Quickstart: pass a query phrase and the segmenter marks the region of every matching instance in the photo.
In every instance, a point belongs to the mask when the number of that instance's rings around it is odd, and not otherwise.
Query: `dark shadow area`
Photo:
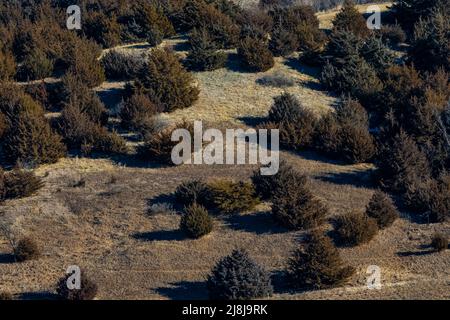
[[[181,282],[171,283],[172,287],[164,287],[155,289],[155,292],[168,298],[174,300],[204,300],[208,299],[208,295],[206,286],[206,282],[194,281],[196,282],[184,281],[179,281]]]
[[[242,64],[238,54],[236,53],[229,53],[228,56],[228,58],[225,66],[229,71],[241,73],[252,73],[251,70],[246,69]]]
[[[143,50],[152,48],[153,46],[149,44],[136,44],[128,46],[125,48],[130,49]]]
[[[344,166],[349,165],[342,160],[336,159],[335,159],[328,157],[313,150],[305,150],[299,151],[285,150],[292,154],[307,160],[310,160],[317,161],[329,164],[340,165]]]
[[[245,125],[252,127],[255,127],[269,120],[265,117],[259,116],[251,117],[253,116],[245,116],[243,117],[238,117],[238,120],[242,121]]]
[[[401,257],[418,256],[422,256],[434,253],[436,251],[432,250],[426,250],[422,251],[407,251],[397,252],[397,255]]]
[[[14,263],[16,262],[15,257],[13,254],[5,253],[4,254],[0,254],[0,264],[9,264]]]
[[[21,300],[58,300],[60,299],[58,295],[57,294],[46,291],[42,291],[38,292],[28,292],[22,293],[17,297]]]
[[[109,88],[111,89],[106,89],[99,91],[96,92],[98,96],[102,102],[109,110],[112,109],[120,103],[121,103],[122,99],[123,98],[125,89],[123,88]]]
[[[320,75],[319,74],[320,69],[316,67],[313,67],[305,65],[301,63],[300,63],[298,58],[291,57],[291,58],[286,59],[285,64],[287,66],[303,74],[309,75],[310,76],[316,78]]]
[[[289,293],[293,290],[292,289],[288,284],[289,284],[289,280],[287,275],[285,271],[281,270],[278,270],[271,273],[271,281],[273,288],[274,294],[282,294]]]
[[[352,185],[356,187],[365,188],[375,188],[375,182],[373,178],[373,172],[375,171],[370,169],[365,171],[360,171],[344,172],[336,173],[332,172],[324,174],[320,176],[316,176],[315,179],[322,181],[339,185]]]
[[[257,234],[268,234],[283,233],[288,231],[287,229],[280,226],[275,222],[270,212],[258,212],[253,214],[239,215],[232,215],[224,217],[224,221],[228,224],[231,229],[238,231],[242,231],[249,232]]]
[[[191,45],[190,45],[189,41],[183,41],[185,42],[181,42],[177,43],[173,46],[172,47],[174,51],[178,52],[182,52],[189,51],[191,49]]]
[[[320,91],[322,92],[327,91],[322,85],[320,82],[310,81],[307,81],[302,83],[302,85],[305,87],[315,91]]]
[[[137,233],[133,234],[132,237],[138,240],[143,241],[181,241],[185,239],[186,238],[184,234],[184,233],[179,230],[158,230],[160,231],[156,231]]]

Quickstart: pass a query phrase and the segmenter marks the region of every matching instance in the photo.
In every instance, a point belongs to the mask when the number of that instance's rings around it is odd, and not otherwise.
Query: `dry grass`
[[[237,247],[247,248],[255,259],[277,275],[285,266],[287,259],[303,232],[289,232],[276,225],[270,215],[268,203],[258,206],[254,212],[228,217],[216,217],[216,228],[209,236],[198,240],[185,239],[178,229],[180,216],[176,214],[157,214],[149,216],[147,210],[151,203],[171,201],[166,197],[183,181],[195,178],[211,179],[218,178],[248,179],[254,170],[253,166],[195,166],[163,167],[137,162],[129,156],[115,159],[66,158],[55,164],[40,167],[36,173],[45,180],[45,187],[34,197],[6,202],[3,208],[5,215],[1,220],[11,225],[16,235],[28,235],[38,239],[44,255],[38,260],[17,264],[8,262],[10,249],[5,239],[0,238],[0,291],[9,291],[25,299],[51,298],[56,282],[70,265],[77,264],[87,269],[99,286],[99,299],[206,299],[205,277],[218,259]],[[381,231],[373,241],[360,247],[340,249],[344,260],[357,268],[357,273],[349,285],[342,288],[301,293],[287,293],[279,283],[279,276],[275,277],[275,299],[449,299],[450,263],[449,252],[431,253],[423,245],[429,243],[432,235],[439,232],[447,235],[450,231],[450,223],[426,225],[417,224],[405,216],[396,221],[392,227]],[[260,86],[254,82],[264,74],[241,73],[232,58],[229,68],[195,74],[202,90],[200,100],[191,108],[162,116],[170,122],[183,118],[207,121],[212,124],[242,126],[250,119],[266,115],[274,96],[280,94],[283,89]],[[370,185],[371,165],[343,165],[307,152],[296,154],[282,152],[282,156],[298,170],[312,178],[312,191],[328,204],[333,215],[364,209],[374,191]],[[286,89],[297,95],[304,104],[319,113],[326,112],[335,99],[317,88],[314,71],[278,58],[275,68],[265,74],[280,72],[296,79],[297,85]],[[366,286],[366,270],[369,265],[379,265],[382,271],[382,290],[368,290]],[[96,90],[104,94],[114,94],[124,83],[106,83]],[[173,46],[182,54],[184,38],[166,41],[164,45]],[[134,53],[150,49],[141,44],[122,48]],[[112,107],[118,102],[111,98]]]
[[[333,25],[332,22],[339,11],[339,8],[335,9],[317,13],[317,16],[320,22],[320,28],[327,29],[331,29]],[[383,12],[389,10],[389,7],[393,5],[391,1],[387,2],[377,3],[371,3],[367,4],[359,5],[356,6],[360,13],[366,13],[369,6],[376,5],[380,7],[381,12]]]

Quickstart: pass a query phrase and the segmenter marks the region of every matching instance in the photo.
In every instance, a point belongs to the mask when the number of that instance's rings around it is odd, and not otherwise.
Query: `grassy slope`
[[[180,182],[186,179],[228,177],[238,179],[247,179],[254,168],[250,166],[184,166],[173,168],[150,167],[126,157],[112,160],[92,159],[65,159],[56,164],[38,168],[38,174],[44,178],[46,185],[35,197],[7,202],[5,206],[6,218],[12,220],[16,234],[28,234],[37,238],[45,253],[41,259],[20,264],[10,264],[8,255],[0,255],[0,289],[22,294],[23,298],[50,297],[54,284],[68,265],[75,264],[86,267],[99,284],[99,298],[160,299],[206,298],[203,280],[215,262],[236,247],[245,247],[261,263],[278,275],[302,232],[289,232],[274,225],[267,205],[262,205],[254,212],[228,217],[217,217],[215,232],[201,240],[186,240],[178,231],[179,215],[146,216],[146,209],[149,202],[173,191]],[[340,251],[346,261],[357,268],[358,273],[346,287],[337,289],[295,294],[285,291],[279,283],[280,276],[275,276],[276,292],[275,298],[290,299],[444,298],[449,299],[448,285],[450,265],[449,252],[428,254],[422,247],[435,231],[450,232],[450,224],[419,225],[404,217],[391,228],[382,232],[369,244],[356,248],[344,248]],[[184,117],[191,119],[202,119],[212,124],[240,126],[245,124],[243,118],[265,116],[273,98],[283,90],[259,87],[254,81],[261,75],[241,73],[232,64],[230,69],[195,74],[202,90],[199,102],[191,108],[163,116],[165,120],[176,121]],[[315,194],[329,205],[333,215],[355,210],[362,210],[373,192],[366,184],[371,165],[349,166],[331,162],[312,153],[291,154],[283,152],[282,157],[312,178],[312,188]],[[317,89],[313,71],[279,58],[275,68],[267,73],[278,71],[294,76],[299,84],[287,90],[298,95],[305,104],[320,113],[328,109],[334,98]],[[366,268],[374,263],[382,268],[382,290],[367,290],[365,286]],[[106,83],[98,90],[102,92],[116,90],[124,84]],[[86,179],[86,187],[77,188],[71,186],[81,179]],[[0,252],[9,252],[6,241],[0,239]],[[183,40],[176,39],[165,43],[171,46]]]

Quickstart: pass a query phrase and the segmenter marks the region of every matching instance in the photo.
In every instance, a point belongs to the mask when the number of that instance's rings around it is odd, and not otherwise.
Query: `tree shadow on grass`
[[[22,293],[17,297],[21,300],[60,300],[60,298],[57,294],[47,291],[40,291],[38,292],[28,292]]]
[[[397,255],[401,257],[418,256],[423,256],[431,254],[436,253],[436,252],[430,244],[423,244],[419,246],[418,247],[419,250],[413,251],[414,250],[404,251],[397,252]]]
[[[181,241],[187,238],[186,237],[185,235],[182,231],[178,230],[157,230],[159,231],[142,232],[136,233],[131,236],[137,240],[153,242],[151,241]]]
[[[423,256],[431,254],[436,252],[435,251],[431,249],[428,250],[416,251],[405,251],[397,252],[397,255],[401,257],[418,256]]]
[[[356,187],[365,188],[371,188],[375,187],[375,184],[373,178],[372,179],[374,170],[369,169],[364,171],[338,172],[340,173],[332,172],[326,173],[322,175],[314,177],[316,179],[325,182],[340,185],[352,185]]]
[[[264,122],[268,121],[268,119],[267,117],[259,116],[253,116],[255,117],[249,116],[244,116],[242,117],[238,117],[238,120],[243,122],[246,125],[251,127],[255,127],[259,125],[264,123]]]
[[[299,62],[299,58],[292,57],[287,59],[286,58],[285,65],[303,74],[305,74],[315,78],[319,78],[318,77],[320,73],[320,69],[321,68],[308,66]]]
[[[233,230],[248,232],[258,234],[269,234],[284,233],[288,231],[287,229],[280,226],[275,222],[270,212],[258,212],[253,214],[239,215],[233,215],[227,216],[223,219],[229,226]]]
[[[14,263],[16,262],[15,257],[13,254],[5,253],[4,254],[0,254],[0,264],[9,264]]]
[[[179,281],[181,282],[171,283],[171,287],[163,287],[155,289],[155,292],[163,296],[173,300],[204,300],[208,299],[208,295],[206,286],[206,282],[202,281]]]

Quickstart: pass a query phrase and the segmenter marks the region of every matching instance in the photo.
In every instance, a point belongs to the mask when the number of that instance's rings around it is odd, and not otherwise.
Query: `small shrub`
[[[272,200],[272,213],[275,219],[282,225],[290,229],[295,230],[307,229],[319,226],[323,223],[328,213],[328,208],[318,199],[313,196],[306,184],[300,185],[291,185],[290,184],[281,186],[276,192]]]
[[[43,108],[27,95],[19,95],[18,99],[11,104],[15,105],[11,113],[8,113],[8,130],[4,138],[4,146],[3,151],[8,160],[14,163],[18,162],[32,166],[49,163],[53,163],[65,155],[66,149],[61,140],[61,137],[53,131],[44,115]]]
[[[36,192],[43,187],[43,181],[39,177],[35,176],[33,172],[15,169],[7,173],[1,173],[3,182],[3,190],[4,188],[3,197],[5,199],[14,199],[28,197],[32,195]]]
[[[448,247],[448,239],[445,235],[441,234],[435,234],[432,239],[431,244],[432,248],[436,251],[443,251],[447,249]]]
[[[144,144],[138,147],[138,153],[139,157],[146,160],[155,161],[169,165],[173,165],[172,158],[172,150],[178,143],[171,140],[172,132],[178,129],[186,129],[193,134],[193,127],[190,123],[182,122],[175,125],[177,126],[165,128],[158,132],[148,134],[144,139]]]
[[[198,98],[199,90],[195,84],[193,76],[184,69],[180,63],[176,55],[167,49],[154,49],[139,76],[140,84],[142,84],[144,93],[162,110],[167,113],[176,109],[190,107]]]
[[[287,93],[283,93],[283,94],[274,98],[274,103],[269,111],[268,120],[275,123],[289,122],[290,120],[295,121],[301,117],[301,110],[302,106],[300,102],[294,95]]]
[[[390,45],[397,45],[406,41],[406,35],[401,26],[397,24],[393,25],[384,25],[384,23],[381,27],[380,33],[382,38],[384,42]]]
[[[382,229],[386,228],[392,225],[395,220],[400,216],[392,200],[388,195],[381,191],[376,191],[372,197],[366,209],[366,213],[368,217],[374,218],[377,222],[379,228]]]
[[[230,255],[220,260],[212,270],[211,274],[208,278],[207,283],[210,298],[214,300],[240,300],[262,298],[270,297],[273,292],[273,288],[271,284],[270,276],[264,269],[251,259],[247,252],[243,250],[234,250]]]
[[[276,74],[264,76],[258,79],[257,80],[256,82],[261,85],[266,86],[281,88],[291,87],[295,85],[295,83],[294,79],[285,75],[281,73],[274,73]]]
[[[357,9],[353,0],[345,0],[341,10],[336,16],[333,21],[333,30],[344,30],[349,31],[360,37],[366,37],[371,31],[367,28],[366,21],[361,13]]]
[[[177,188],[174,195],[177,203],[184,205],[190,205],[194,203],[202,204],[203,205],[208,206],[211,200],[209,199],[210,191],[207,184],[199,180],[193,180],[191,181],[187,181],[180,184]]]
[[[270,200],[276,193],[280,191],[282,192],[282,188],[286,185],[291,185],[302,186],[306,184],[307,180],[305,176],[300,174],[291,167],[288,163],[284,161],[280,161],[279,169],[277,174],[273,175],[262,175],[259,169],[255,171],[252,177],[252,181],[255,187],[256,192],[259,197],[264,200]]]
[[[9,292],[4,291],[0,292],[0,301],[14,300],[14,296]]]
[[[211,183],[208,185],[211,191],[211,196],[214,206],[218,208],[221,213],[232,213],[252,210],[259,202],[255,192],[254,186],[250,183],[240,181],[236,183],[228,180],[220,180]]]
[[[102,65],[105,71],[105,74],[108,79],[114,79],[118,80],[123,79],[132,79],[136,77],[143,66],[143,58],[139,56],[123,53],[116,50],[111,50],[104,55],[101,60]]]
[[[97,294],[98,288],[96,283],[89,278],[82,269],[81,276],[81,282],[80,289],[69,289],[67,285],[67,281],[71,275],[69,274],[63,277],[58,281],[56,289],[57,293],[61,299],[68,300],[93,300]]]
[[[18,242],[15,247],[14,253],[17,261],[22,262],[37,259],[40,255],[41,254],[37,244],[32,238],[27,238],[20,239]]]
[[[243,64],[249,71],[256,72],[264,72],[270,69],[274,66],[274,61],[273,56],[271,52],[263,41],[258,39],[248,37],[240,41],[238,49],[238,53],[241,59]]]
[[[374,238],[378,231],[377,221],[374,219],[367,216],[367,215],[356,212],[351,213],[343,215],[336,218],[335,223],[335,229],[337,233],[342,244],[350,246],[356,246],[368,242]]]
[[[164,39],[164,35],[163,34],[158,28],[154,27],[148,31],[146,39],[150,46],[155,47],[159,45],[163,42]]]
[[[308,147],[312,144],[317,120],[315,114],[307,108],[303,107],[296,97],[291,94],[284,93],[280,96],[274,98],[275,102],[269,112],[269,121],[274,122],[279,124],[280,136],[281,145],[289,149],[299,149],[304,147]]]
[[[142,131],[150,127],[153,121],[153,117],[158,113],[158,109],[156,105],[146,96],[141,94],[135,94],[131,96],[131,97],[124,101],[120,110],[119,115],[121,122],[122,127],[131,130]]]
[[[184,231],[189,237],[196,239],[200,238],[205,235],[209,234],[213,229],[213,221],[208,212],[203,206],[193,203],[184,209],[185,212],[181,219],[180,224],[180,229]]]
[[[302,289],[306,288],[323,289],[338,286],[345,283],[355,272],[354,268],[349,266],[345,266],[340,257],[338,250],[333,244],[330,238],[317,232],[312,232],[307,238],[301,248],[295,250],[289,261],[287,272],[293,286]]]
[[[93,122],[90,118],[88,114],[82,112],[77,104],[71,104],[64,108],[58,123],[59,130],[67,145],[71,148],[81,149],[84,154],[88,154],[94,151],[106,153],[111,153],[122,154],[126,153],[128,149],[125,140],[113,132],[109,132],[106,128],[97,123]]]

